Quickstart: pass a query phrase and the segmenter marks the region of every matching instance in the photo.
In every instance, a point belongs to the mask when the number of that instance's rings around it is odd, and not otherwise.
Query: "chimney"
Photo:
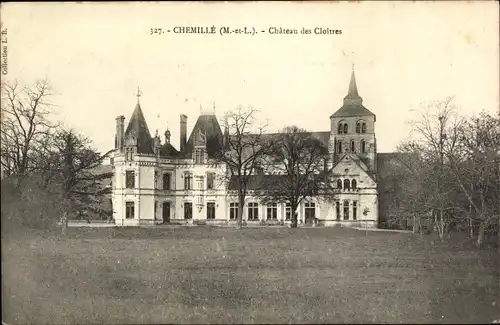
[[[158,134],[158,130],[156,130],[155,137],[153,139],[153,150],[156,155],[157,153],[158,155],[161,144],[161,140]]]
[[[185,147],[187,140],[187,116],[183,114],[181,114],[180,117],[180,151],[183,151]]]
[[[124,151],[123,150],[124,138],[124,125],[125,117],[121,115],[116,118],[116,135],[115,148],[120,152]]]

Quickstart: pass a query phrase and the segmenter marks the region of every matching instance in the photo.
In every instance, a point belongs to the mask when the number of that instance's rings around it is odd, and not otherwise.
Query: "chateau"
[[[228,129],[223,132],[214,113],[202,113],[198,118],[188,138],[187,133],[187,115],[180,115],[180,145],[178,150],[170,143],[171,132],[167,129],[162,140],[157,132],[151,137],[138,97],[136,106],[125,129],[125,116],[116,117],[116,149],[112,159],[113,172],[112,189],[112,200],[115,224],[119,226],[170,223],[230,224],[236,222],[238,211],[237,198],[231,194],[235,188],[233,182],[217,182],[226,172],[226,167],[213,159],[213,151],[228,139]],[[379,162],[384,160],[378,158],[375,131],[376,116],[363,105],[363,100],[359,94],[353,69],[343,105],[330,116],[330,130],[310,133],[329,148],[328,164],[335,178],[336,191],[334,200],[325,201],[314,198],[301,203],[297,210],[299,225],[316,223],[321,226],[332,226],[337,225],[363,227],[379,227]],[[252,190],[259,184],[251,179],[249,185],[250,194],[245,201],[243,219],[246,223],[289,224],[292,212],[288,204],[274,203],[260,204],[258,197],[251,196]]]

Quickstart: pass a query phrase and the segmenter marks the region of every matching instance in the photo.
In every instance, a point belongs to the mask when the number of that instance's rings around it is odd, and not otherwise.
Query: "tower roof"
[[[133,136],[137,142],[137,152],[145,154],[153,154],[152,143],[152,138],[142,111],[140,104],[138,100],[127,127],[125,134],[125,138]]]
[[[197,136],[202,132],[206,138],[207,154],[211,156],[218,150],[222,143],[223,136],[222,131],[215,115],[213,114],[204,113],[204,114],[199,116],[183,151],[181,156],[189,157],[194,147]]]
[[[364,107],[362,103],[363,101],[361,96],[359,96],[355,75],[354,67],[353,67],[349,84],[348,92],[344,99],[343,106],[330,116],[330,118],[337,117],[362,116],[376,116],[374,114],[365,107]]]

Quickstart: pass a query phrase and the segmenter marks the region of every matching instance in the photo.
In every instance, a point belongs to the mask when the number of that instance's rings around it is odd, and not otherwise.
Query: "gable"
[[[332,169],[332,173],[338,177],[347,176],[351,176],[358,177],[360,183],[367,184],[364,186],[372,187],[376,187],[376,182],[368,171],[367,167],[360,159],[353,154],[349,153],[344,155],[341,159],[340,158]]]

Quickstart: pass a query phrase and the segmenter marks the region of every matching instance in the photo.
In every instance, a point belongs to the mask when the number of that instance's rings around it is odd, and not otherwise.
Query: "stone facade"
[[[163,144],[157,132],[151,137],[138,100],[125,132],[124,116],[116,118],[116,148],[112,161],[113,170],[112,197],[115,223],[119,226],[151,225],[165,223],[210,224],[230,224],[236,221],[237,209],[237,199],[232,194],[230,182],[224,181],[225,166],[217,163],[213,158],[214,147],[223,145],[228,136],[227,131],[223,133],[214,114],[208,113],[199,116],[189,138],[186,131],[187,115],[180,116],[181,137],[180,151],[170,144],[170,130],[165,131]],[[377,174],[377,156],[375,130],[376,116],[363,106],[361,98],[358,94],[355,76],[353,71],[343,106],[330,116],[331,126],[330,131],[310,133],[325,144],[329,149],[328,165],[337,188],[334,200],[327,201],[316,198],[300,204],[297,211],[300,224],[314,224],[322,226],[336,226],[377,227],[379,220]],[[253,197],[251,188],[244,207],[243,218],[246,224],[289,224],[291,212],[285,204],[261,204],[258,197]]]

